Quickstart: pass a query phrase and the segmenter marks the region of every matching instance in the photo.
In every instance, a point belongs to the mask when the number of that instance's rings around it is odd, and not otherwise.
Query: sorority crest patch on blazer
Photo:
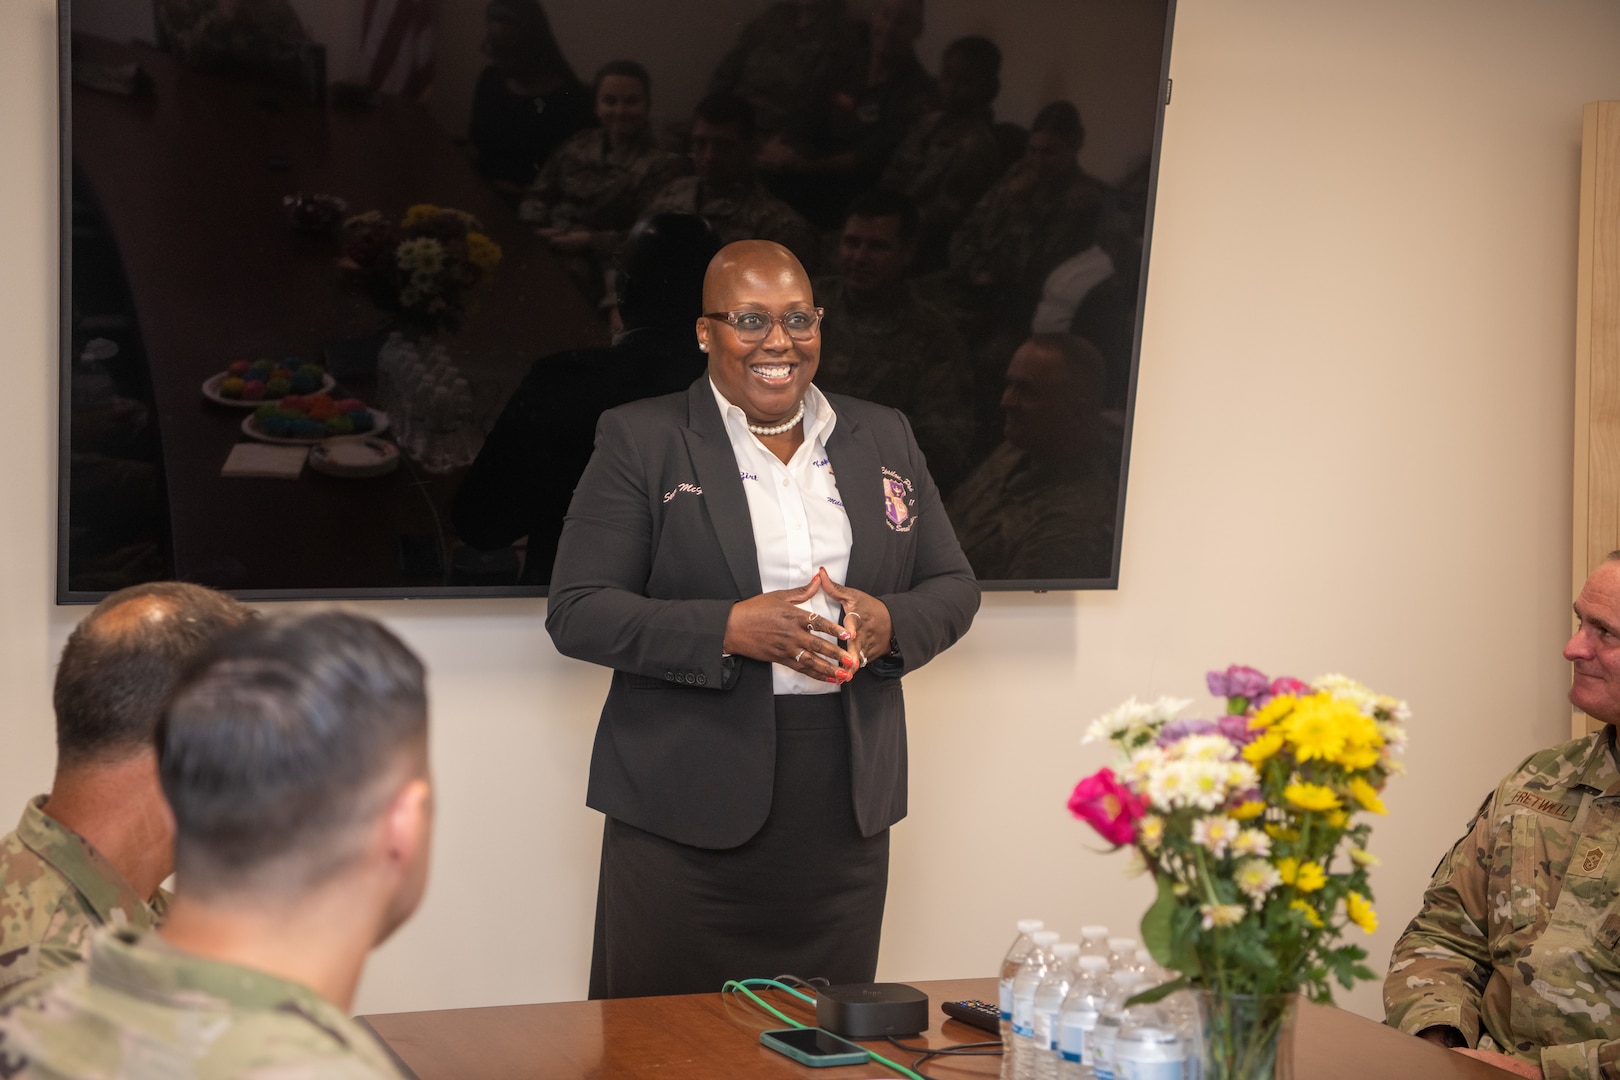
[[[913,483],[887,467],[882,468],[885,499],[885,521],[891,529],[898,532],[909,532],[915,523],[915,516],[911,508],[915,505],[915,500],[912,496]]]

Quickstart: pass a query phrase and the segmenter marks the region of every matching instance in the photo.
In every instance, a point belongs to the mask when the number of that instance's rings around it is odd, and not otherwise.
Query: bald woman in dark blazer
[[[792,974],[855,983],[873,979],[887,880],[889,826],[906,814],[906,737],[901,678],[952,645],[970,626],[980,596],[906,419],[896,410],[814,389],[820,316],[802,267],[784,247],[745,240],[723,249],[709,269],[697,334],[709,371],[683,393],[637,402],[603,414],[592,459],[573,497],[552,574],[547,627],[561,653],[614,669],[592,754],[587,803],[606,814],[590,988],[592,998],[718,991],[726,979]]]

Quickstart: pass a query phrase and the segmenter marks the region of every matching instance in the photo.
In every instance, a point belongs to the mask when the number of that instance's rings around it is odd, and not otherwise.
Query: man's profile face
[[[753,149],[736,124],[712,124],[702,119],[696,119],[691,133],[690,148],[695,173],[703,181],[722,185],[739,183],[747,178]]]
[[[1572,684],[1569,693],[1570,702],[1598,722],[1610,724],[1620,723],[1620,562],[1604,562],[1590,575],[1573,607],[1580,623],[1566,645],[1563,656],[1573,664]]]
[[[1084,415],[1082,398],[1060,355],[1053,349],[1027,341],[1015,353],[1008,367],[1001,403],[1005,424],[1004,435],[1007,441],[1037,458],[1056,456],[1078,439],[1076,425]]]
[[[839,265],[841,275],[846,286],[856,292],[878,292],[893,287],[904,279],[912,254],[912,245],[901,239],[901,224],[899,216],[873,217],[851,216],[846,222],[840,238]]]

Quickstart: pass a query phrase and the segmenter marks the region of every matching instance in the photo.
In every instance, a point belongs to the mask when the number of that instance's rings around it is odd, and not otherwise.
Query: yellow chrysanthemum
[[[1342,727],[1345,738],[1344,747],[1337,756],[1337,763],[1347,768],[1356,770],[1370,768],[1380,760],[1385,744],[1385,740],[1375,720],[1355,710],[1354,715],[1345,715]]]
[[[1293,883],[1294,887],[1300,891],[1307,893],[1317,891],[1325,886],[1327,879],[1325,872],[1321,864],[1314,862],[1306,862],[1299,865]]]
[[[1345,713],[1356,711],[1324,695],[1319,694],[1302,699],[1292,713],[1275,727],[1293,748],[1298,759],[1302,761],[1316,759],[1334,762],[1346,746]]]
[[[416,204],[407,210],[402,220],[402,227],[408,229],[415,227],[432,219],[440,213],[440,208],[432,204]]]
[[[1290,909],[1298,911],[1302,913],[1307,923],[1314,928],[1322,927],[1323,921],[1313,907],[1306,901],[1302,899],[1296,899],[1290,902]]]
[[[1295,695],[1285,694],[1274,698],[1265,706],[1258,710],[1250,717],[1249,726],[1251,730],[1269,728],[1280,719],[1288,715],[1296,706],[1298,699]]]
[[[1378,921],[1376,913],[1367,900],[1358,893],[1351,891],[1346,897],[1346,914],[1348,918],[1368,934],[1374,933],[1378,927]]]
[[[1331,788],[1313,783],[1295,782],[1286,786],[1283,793],[1286,801],[1301,810],[1324,812],[1337,809],[1342,805],[1338,797]]]
[[[1297,830],[1281,826],[1274,823],[1267,823],[1263,826],[1264,832],[1274,840],[1286,842],[1296,841],[1299,837]]]
[[[1380,864],[1378,857],[1362,848],[1351,848],[1348,853],[1352,861],[1357,865],[1363,867],[1373,867]]]
[[[1378,790],[1362,777],[1353,777],[1349,781],[1347,786],[1350,794],[1362,808],[1374,813],[1383,815],[1388,813],[1378,794]]]
[[[1348,822],[1348,814],[1342,809],[1328,812],[1325,816],[1325,820],[1328,825],[1333,828],[1343,828]]]
[[[481,270],[488,271],[500,263],[503,253],[499,245],[482,233],[473,232],[468,234],[466,240],[468,259]]]
[[[1264,813],[1266,807],[1263,802],[1251,800],[1243,803],[1228,812],[1230,816],[1240,821],[1246,821],[1257,817]]]
[[[1242,749],[1242,756],[1249,764],[1257,766],[1277,753],[1284,746],[1284,737],[1277,732],[1268,730]]]

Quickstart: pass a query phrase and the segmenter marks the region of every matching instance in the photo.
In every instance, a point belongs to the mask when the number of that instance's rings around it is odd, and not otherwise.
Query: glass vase
[[[1206,990],[1198,992],[1202,1054],[1202,1080],[1292,1080],[1293,1033],[1300,999],[1297,994],[1224,994]]]

